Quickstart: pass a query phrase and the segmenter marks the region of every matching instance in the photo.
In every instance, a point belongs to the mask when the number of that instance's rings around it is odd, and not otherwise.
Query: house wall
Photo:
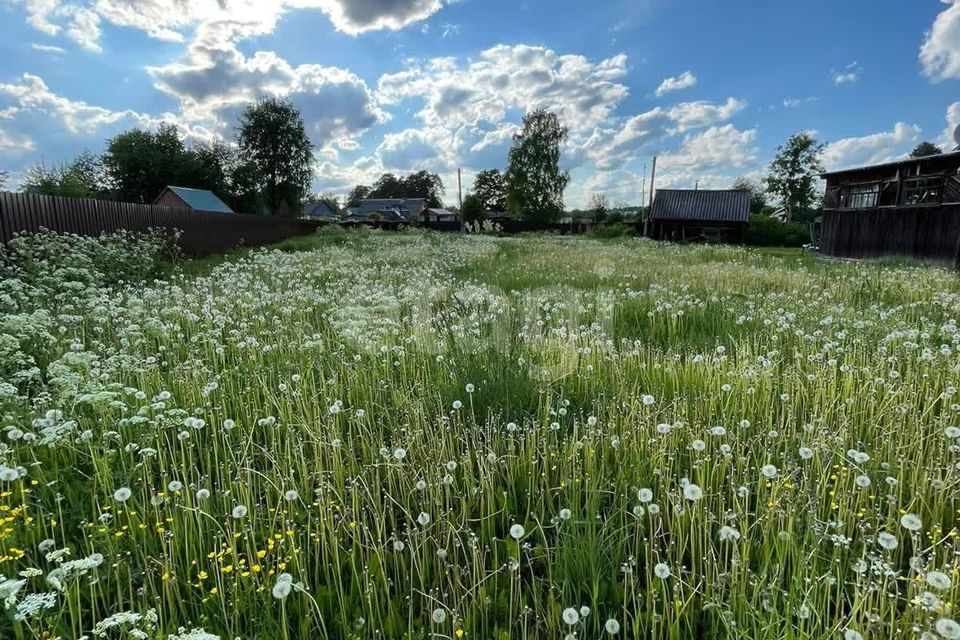
[[[183,209],[191,209],[191,207],[172,191],[168,189],[163,192],[159,199],[155,202],[155,206],[165,206]]]
[[[690,242],[700,240],[704,233],[704,229],[715,230],[719,234],[718,241],[732,244],[745,242],[747,223],[740,223],[705,221],[690,221],[652,220],[649,224],[648,233],[651,238],[658,240],[674,242]],[[708,231],[709,237],[714,240],[713,231]]]
[[[820,252],[824,255],[843,258],[872,258],[888,256],[902,256],[957,267],[958,247],[960,240],[960,204],[945,204],[940,206],[905,207],[846,210],[824,210],[820,237]]]

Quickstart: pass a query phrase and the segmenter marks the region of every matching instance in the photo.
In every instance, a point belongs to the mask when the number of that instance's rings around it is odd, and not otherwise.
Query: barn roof
[[[909,165],[930,164],[937,164],[935,165],[960,163],[960,151],[955,151],[914,158],[910,157],[884,163],[847,168],[825,172],[820,174],[821,178],[826,178],[843,174],[879,169],[896,168]]]
[[[727,222],[748,222],[750,208],[750,192],[743,190],[688,190],[658,189],[656,194],[650,216],[650,220],[669,220]]]
[[[230,213],[234,213],[232,209],[211,191],[174,186],[169,186],[166,188],[174,193],[192,209],[196,211],[207,212]]]

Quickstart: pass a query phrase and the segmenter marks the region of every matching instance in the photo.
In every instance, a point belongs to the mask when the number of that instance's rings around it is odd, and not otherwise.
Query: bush
[[[751,215],[746,240],[748,245],[770,247],[800,247],[809,242],[809,232],[807,226],[799,223],[782,223],[763,215]]]
[[[634,235],[635,231],[633,227],[627,224],[621,223],[606,223],[594,226],[589,233],[590,237],[605,239],[623,237],[629,235]]]

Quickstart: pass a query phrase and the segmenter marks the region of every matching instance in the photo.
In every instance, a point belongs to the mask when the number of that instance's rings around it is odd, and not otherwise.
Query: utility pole
[[[643,203],[646,201],[646,175],[647,167],[646,163],[643,164],[642,173],[643,176],[642,181],[642,185],[640,203],[641,208],[643,207]]]
[[[652,208],[655,192],[655,183],[657,160],[657,156],[653,156],[652,168],[651,183],[648,209],[647,214],[644,218],[644,236],[648,236],[648,229],[649,219],[652,212]]]
[[[458,168],[458,192],[459,208],[461,212],[461,219],[462,217],[462,208],[463,204],[462,191],[461,168]]]

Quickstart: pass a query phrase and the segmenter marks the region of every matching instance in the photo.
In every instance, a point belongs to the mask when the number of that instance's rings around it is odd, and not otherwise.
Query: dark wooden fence
[[[870,258],[888,256],[901,256],[953,266],[957,266],[958,246],[960,239],[960,204],[948,204],[940,206],[861,210],[829,210],[824,212],[820,236],[820,250],[822,255],[846,258]]]
[[[88,236],[94,236],[121,230],[145,232],[152,228],[180,229],[180,248],[187,256],[198,257],[228,251],[239,246],[256,246],[278,242],[292,236],[305,235],[314,232],[320,224],[316,222],[276,218],[263,218],[250,215],[200,212],[177,208],[140,204],[17,193],[0,192],[0,241],[6,243],[17,233],[36,232],[43,228],[59,232]]]
[[[542,223],[520,220],[505,219],[494,221],[500,233],[507,235],[528,233],[583,234],[590,230],[590,226],[583,224]],[[341,226],[350,227],[367,227],[388,230],[397,230],[409,227],[414,227],[446,232],[458,232],[463,231],[463,224],[458,221],[428,222],[419,222],[415,224],[386,221],[364,220],[350,220],[341,222]],[[634,227],[642,232],[642,223],[628,223]]]

